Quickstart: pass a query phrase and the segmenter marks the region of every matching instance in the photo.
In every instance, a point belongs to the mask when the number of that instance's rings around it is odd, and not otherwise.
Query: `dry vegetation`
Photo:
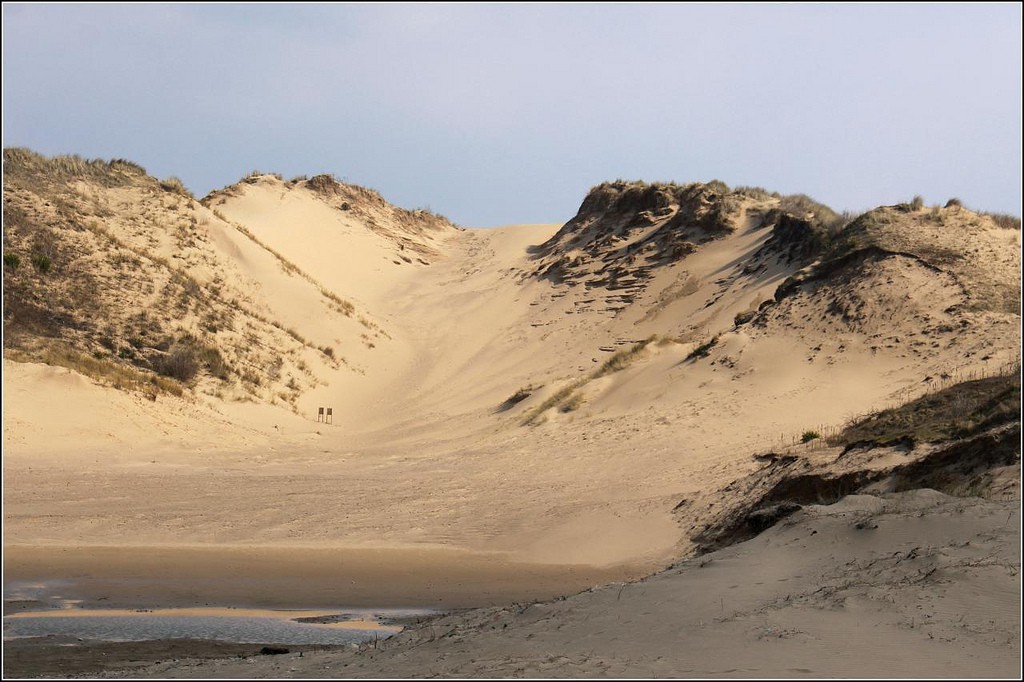
[[[331,174],[319,174],[312,177],[299,176],[285,182],[280,174],[254,171],[241,182],[210,193],[201,200],[204,205],[213,208],[226,202],[228,198],[238,196],[243,190],[243,185],[264,182],[276,182],[287,190],[305,189],[336,210],[344,212],[371,230],[392,241],[412,256],[403,256],[405,262],[427,264],[440,253],[431,242],[445,231],[456,228],[445,216],[424,209],[410,210],[397,207],[387,202],[380,193],[372,189],[339,181]]]
[[[757,187],[730,188],[721,181],[688,184],[629,182],[621,180],[592,187],[576,215],[556,235],[534,249],[535,266],[525,275],[571,286],[584,285],[603,298],[605,311],[617,315],[645,291],[658,269],[678,263],[698,252],[705,244],[728,237],[741,227],[771,227],[774,234],[757,257],[761,262],[784,257],[790,264],[807,265],[823,253],[854,216],[849,213],[840,214],[805,195],[782,196]],[[685,283],[662,293],[662,297],[648,312],[646,320],[694,287]]]
[[[535,425],[542,422],[544,414],[552,408],[557,407],[563,413],[576,410],[585,401],[581,389],[593,380],[624,370],[638,360],[652,343],[661,340],[656,334],[627,348],[616,352],[597,369],[588,375],[573,380],[549,397],[539,405],[528,411],[521,419],[521,425]],[[531,395],[536,389],[531,385],[516,392],[499,407],[499,412],[509,409]]]
[[[181,383],[170,378],[139,370],[128,364],[114,363],[102,358],[86,355],[63,346],[50,346],[34,353],[13,349],[6,351],[6,356],[12,360],[26,362],[41,362],[48,365],[71,369],[104,385],[117,389],[140,393],[153,400],[162,394],[180,397],[184,394]]]
[[[681,502],[677,510],[684,513],[707,508],[703,521],[692,526],[692,539],[703,553],[748,539],[808,504],[833,504],[845,496],[861,492],[873,494],[927,488],[955,496],[972,496],[1019,500],[1019,468],[1009,474],[1006,468],[1020,465],[1020,367],[1018,363],[1004,374],[983,379],[961,382],[897,406],[853,420],[836,435],[823,440],[816,431],[805,431],[798,446],[753,456],[761,465],[757,470],[718,489]]]
[[[216,217],[206,212],[176,178],[159,181],[131,162],[87,160],[76,157],[47,158],[24,149],[7,149],[4,153],[4,339],[7,358],[66,366],[109,385],[150,395],[198,390],[237,399],[293,401],[316,380],[300,358],[305,348],[317,348],[296,330],[285,327],[216,273],[232,267],[213,250],[209,230]],[[351,304],[319,286],[323,296],[342,314],[353,314]],[[326,363],[338,366],[333,352],[321,355]]]
[[[334,309],[345,316],[350,317],[355,313],[355,307],[351,302],[344,299],[328,289],[321,283],[284,256],[256,237],[250,230],[236,222],[230,221],[220,211],[214,210],[215,216],[229,224],[256,244],[274,256],[280,264],[285,273],[297,275],[305,279],[316,287],[324,298],[328,300]],[[301,338],[297,338],[300,342],[305,343]]]
[[[963,382],[927,395],[895,408],[883,410],[848,426],[841,432],[828,440],[831,445],[847,447],[870,444],[879,446],[935,442],[974,435],[986,429],[1020,419],[1021,407],[1021,379],[1018,368],[1010,374]]]

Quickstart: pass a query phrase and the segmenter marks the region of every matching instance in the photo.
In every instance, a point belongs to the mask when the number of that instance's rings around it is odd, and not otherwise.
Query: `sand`
[[[631,583],[615,583],[562,600],[454,614],[408,630],[385,642],[382,648],[216,662],[182,661],[145,668],[139,674],[156,677],[436,677],[787,678],[796,677],[917,678],[1013,678],[1020,672],[1020,503],[960,499],[925,490],[889,496],[851,496],[832,506],[810,506],[752,540],[680,564],[651,578]]]
[[[626,306],[592,283],[602,276],[600,262],[589,263],[576,286],[536,278],[537,246],[558,233],[559,224],[412,233],[380,213],[374,230],[357,214],[324,205],[312,192],[263,176],[208,208],[195,208],[204,266],[281,326],[249,340],[268,353],[282,343],[281,327],[337,353],[333,361],[307,345],[289,352],[285,371],[307,388],[294,396],[252,403],[207,381],[188,401],[120,392],[63,368],[4,359],[4,581],[73,579],[65,597],[153,607],[202,604],[301,607],[413,605],[483,606],[563,596],[600,584],[653,574],[693,552],[687,521],[673,512],[682,500],[722,488],[757,467],[750,454],[797,440],[806,429],[830,434],[850,418],[926,392],[937,382],[994,372],[1020,356],[1019,314],[980,307],[965,279],[980,262],[996,283],[1019,281],[1020,233],[983,225],[963,234],[974,250],[942,277],[910,256],[891,257],[836,292],[834,305],[849,305],[843,324],[809,285],[769,310],[759,326],[735,325],[735,314],[756,308],[799,266],[780,261],[744,268],[772,234],[752,220],[688,258],[662,266]],[[616,599],[637,605],[632,626],[617,607],[581,606],[591,625],[577,625],[565,601],[549,608],[562,615],[544,624],[508,621],[519,639],[475,633],[487,656],[425,647],[431,660],[452,656],[435,674],[684,675],[893,674],[1005,669],[1005,655],[978,662],[988,644],[962,650],[959,667],[938,655],[899,614],[824,610],[810,630],[798,627],[803,606],[772,607],[781,620],[757,623],[749,604],[775,604],[782,592],[757,592],[706,640],[701,624],[725,613],[721,588],[693,588],[687,607],[652,588],[649,602],[631,585]],[[828,548],[791,543],[791,561],[808,559],[803,595],[850,549],[838,540]],[[911,636],[916,649],[900,668],[892,655],[865,655]],[[654,336],[621,370],[597,376],[606,360]],[[759,562],[753,560],[722,580],[749,585]],[[354,314],[341,313],[320,290],[333,291],[355,304]],[[786,662],[796,643],[815,652],[805,663]],[[574,400],[544,409],[546,402],[570,386]],[[991,612],[997,639],[1007,632],[1004,612]],[[691,351],[714,337],[708,357],[693,359]],[[333,407],[333,424],[315,420],[320,406]],[[796,634],[766,640],[762,626]],[[840,645],[851,631],[857,645],[844,654]],[[506,401],[521,390],[529,396],[512,406]],[[301,275],[284,269],[281,258],[300,267]],[[609,599],[606,590],[575,599]]]
[[[73,597],[81,608],[182,608],[215,605],[272,609],[374,608],[411,607],[445,610],[548,598],[569,594],[613,580],[638,576],[627,570],[602,570],[586,565],[568,566],[509,562],[499,555],[474,554],[456,550],[368,549],[333,549],[317,547],[232,547],[201,545],[186,547],[83,547],[7,546],[3,571],[7,584],[30,585],[34,601],[54,607]]]
[[[182,640],[158,640],[139,642],[107,642],[69,637],[52,636],[44,638],[35,638],[6,642],[4,648],[4,675],[10,678],[65,678],[75,676],[97,679],[104,671],[136,671],[149,664],[186,659],[193,661],[210,658],[249,658],[258,656],[265,645],[188,639]],[[294,653],[328,650],[332,647],[317,645],[281,645],[274,648]]]

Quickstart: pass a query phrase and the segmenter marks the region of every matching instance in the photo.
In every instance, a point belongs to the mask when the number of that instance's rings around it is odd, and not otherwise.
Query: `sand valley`
[[[810,199],[714,182],[682,185],[611,182],[593,188],[569,222],[469,230],[429,211],[394,208],[377,193],[324,175],[290,180],[259,172],[200,200],[127,161],[100,162],[7,149],[4,174],[4,584],[35,580],[93,607],[243,606],[256,608],[427,607],[447,611],[370,649],[174,663],[107,670],[110,675],[250,677],[450,676],[507,677],[1016,676],[1020,670],[1020,230],[1001,216],[911,202],[842,217]]]

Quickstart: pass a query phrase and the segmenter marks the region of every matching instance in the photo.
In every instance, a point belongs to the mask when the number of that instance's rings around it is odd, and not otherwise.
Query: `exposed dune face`
[[[595,188],[569,223],[474,230],[457,228],[433,213],[392,208],[378,194],[322,176],[287,182],[271,175],[255,175],[199,202],[127,163],[77,164],[6,151],[4,251],[21,256],[17,268],[5,266],[4,462],[7,545],[204,545],[442,548],[504,554],[517,561],[650,570],[693,549],[679,501],[720,488],[758,467],[749,456],[814,429],[828,433],[851,417],[917,395],[941,377],[991,371],[1020,357],[1020,234],[963,208],[880,207],[847,225],[823,206],[715,183],[681,186],[615,182]],[[45,272],[32,261],[45,248],[51,263]],[[332,424],[317,422],[319,407],[332,408]]]

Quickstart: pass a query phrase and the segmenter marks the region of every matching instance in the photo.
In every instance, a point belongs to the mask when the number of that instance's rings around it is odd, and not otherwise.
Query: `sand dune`
[[[715,494],[759,467],[750,455],[787,446],[809,430],[831,435],[853,416],[905,401],[945,382],[996,372],[1020,359],[1020,234],[963,208],[882,207],[836,233],[828,232],[823,206],[795,209],[777,196],[716,186],[602,185],[569,223],[462,230],[431,214],[396,210],[373,193],[323,178],[290,182],[257,175],[195,203],[136,170],[95,166],[75,182],[37,179],[55,168],[33,159],[19,161],[4,192],[17,220],[5,222],[5,242],[28,253],[44,224],[60,265],[50,277],[26,265],[5,277],[4,440],[5,565],[61,547],[84,557],[91,546],[145,553],[217,548],[245,552],[450,552],[480,564],[544,566],[570,592],[592,580],[639,578],[692,554],[697,544],[689,529],[706,517],[679,504]],[[575,658],[527,662],[522,652],[437,669],[439,674],[772,675],[852,672],[860,657],[837,654],[846,627],[865,637],[858,650],[921,636],[890,609],[871,634],[815,604],[813,635],[797,627],[798,606],[770,607],[789,644],[814,640],[818,659],[839,656],[832,668],[783,664],[785,645],[758,635],[751,615],[724,621],[705,646],[722,652],[729,637],[751,644],[729,666],[715,658],[683,669],[668,633],[622,645],[607,621],[601,643],[625,647],[621,656],[573,649]],[[690,632],[695,623],[670,619],[636,584],[622,590],[646,630],[661,622]],[[165,385],[153,377],[181,347],[200,359],[195,377]],[[792,551],[821,571],[838,569],[818,540]],[[87,357],[137,373],[117,380],[87,366]],[[600,634],[593,623],[559,644],[557,650]],[[41,300],[60,308],[63,326],[31,307]],[[276,583],[279,598],[301,597],[308,585]],[[883,655],[871,674],[908,672]],[[760,591],[748,598],[766,607],[780,595]],[[808,524],[832,524],[837,512],[822,511]],[[316,421],[321,406],[333,408],[333,424]],[[976,661],[990,644],[980,644],[961,660]],[[937,656],[921,674],[946,672]],[[536,634],[515,618],[515,637]],[[823,577],[807,570],[806,589]]]
[[[8,544],[323,543],[339,546],[442,545],[551,562],[654,565],[674,557],[680,538],[670,511],[690,491],[718,488],[749,467],[749,452],[808,430],[835,427],[847,418],[927,388],[922,380],[947,372],[981,371],[1013,358],[1020,344],[1016,317],[1001,308],[973,310],[958,271],[1000,252],[1004,269],[991,277],[1005,287],[1019,263],[1019,233],[982,225],[963,236],[976,246],[948,272],[902,255],[849,265],[850,278],[809,279],[746,325],[734,326],[735,315],[772,299],[785,278],[803,271],[803,262],[769,251],[778,225],[765,217],[770,199],[741,203],[737,228],[708,237],[694,252],[658,266],[621,311],[599,307],[607,288],[534,278],[540,251],[563,239],[557,225],[431,232],[407,237],[434,253],[431,265],[389,261],[403,252],[392,235],[376,232],[310,190],[262,175],[210,201],[211,260],[224,287],[245,292],[276,326],[249,327],[245,344],[269,354],[279,341],[262,330],[292,329],[311,346],[292,350],[288,360],[306,371],[279,369],[278,387],[289,380],[300,387],[277,410],[260,400],[236,402],[201,393],[190,401],[163,399],[154,403],[99,387],[59,369],[5,360],[5,426],[7,480],[26,481],[5,489],[8,510],[44,503],[51,513],[8,515]],[[574,267],[580,281],[603,278],[601,255],[617,243],[590,247],[593,258]],[[87,503],[96,488],[116,490],[133,514]],[[332,310],[317,286],[355,303],[352,317]],[[316,347],[328,343],[345,362],[329,364]],[[332,426],[314,421],[319,406],[333,407]],[[71,457],[91,463],[86,471],[62,470]],[[532,386],[529,396],[503,411],[504,400]],[[621,370],[602,373],[601,366],[618,352]],[[715,339],[706,357],[690,357],[697,345]],[[931,235],[950,231],[921,229],[921,242],[932,251]],[[913,214],[901,230],[930,222]],[[281,262],[298,263],[299,274],[282,269]],[[599,220],[585,229],[605,235]],[[61,403],[67,416],[51,417]]]

